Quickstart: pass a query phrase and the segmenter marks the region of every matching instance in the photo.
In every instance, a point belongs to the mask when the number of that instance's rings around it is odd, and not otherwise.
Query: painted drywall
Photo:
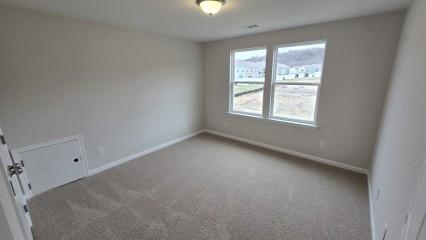
[[[198,43],[94,23],[0,5],[0,122],[11,148],[22,147],[77,134],[83,135],[90,170],[110,162],[123,158],[196,131],[203,128],[203,81],[202,46]],[[98,146],[103,146],[105,153],[104,160],[96,155]]]
[[[425,106],[426,100],[426,80],[425,76],[426,62],[425,44],[426,40],[426,0],[416,0],[410,8],[407,15],[395,63],[395,67],[387,96],[380,129],[377,139],[377,144],[371,168],[371,191],[374,198],[373,205],[376,235],[376,239],[382,239],[385,221],[388,225],[387,240],[399,239],[400,233],[405,221],[405,216],[409,208],[410,202],[415,190],[415,186],[423,163],[426,159],[426,110]],[[377,201],[377,193],[380,189],[379,199]]]
[[[3,208],[0,202],[0,228],[1,240],[12,240],[12,237],[8,222],[7,221],[5,214],[3,210]],[[3,181],[3,179],[0,179],[0,181]]]
[[[380,15],[315,25],[211,42],[205,44],[204,56],[206,104],[205,109],[206,128],[236,136],[347,164],[366,169],[368,168],[379,123],[381,112],[404,17],[404,12],[396,12]],[[311,41],[326,39],[328,44],[325,61],[325,66],[319,102],[318,120],[319,128],[311,129],[228,115],[228,93],[230,57],[230,51],[236,49]],[[320,148],[320,140],[327,141],[326,148]]]

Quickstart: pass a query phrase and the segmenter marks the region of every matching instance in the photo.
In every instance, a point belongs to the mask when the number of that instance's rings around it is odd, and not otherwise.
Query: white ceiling
[[[194,0],[0,0],[0,3],[5,3],[10,5],[93,21],[112,24],[133,29],[146,31],[198,41],[207,41],[226,38],[279,29],[368,15],[406,8],[412,0],[228,0],[221,12],[213,16],[209,16],[203,13],[196,4]],[[254,29],[247,29],[246,26],[256,24],[261,27]]]

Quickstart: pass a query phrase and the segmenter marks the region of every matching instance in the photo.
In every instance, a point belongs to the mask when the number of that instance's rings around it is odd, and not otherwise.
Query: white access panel
[[[20,159],[24,162],[30,184],[32,188],[31,190],[33,196],[42,193],[51,189],[65,184],[82,178],[86,176],[84,161],[78,140],[78,139],[68,141],[49,145],[26,151],[20,152]]]

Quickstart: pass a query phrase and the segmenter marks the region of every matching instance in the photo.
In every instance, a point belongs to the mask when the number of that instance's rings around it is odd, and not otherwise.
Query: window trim
[[[235,117],[249,119],[258,121],[258,120],[270,123],[293,126],[304,128],[313,129],[319,128],[319,126],[317,125],[310,124],[292,121],[290,120],[284,120],[272,118],[266,118],[262,116],[250,115],[250,114],[235,112],[227,112],[226,114],[230,116]]]
[[[262,101],[262,112],[258,114],[259,113],[255,113],[247,112],[237,111],[233,109],[233,98],[234,94],[233,90],[233,86],[235,82],[234,75],[234,69],[235,53],[238,52],[250,51],[259,50],[265,50],[266,52],[266,58],[267,60],[268,52],[268,47],[264,46],[260,46],[256,47],[244,48],[239,49],[235,49],[231,50],[230,55],[230,72],[229,70],[230,78],[228,90],[229,94],[228,95],[228,112],[235,113],[235,114],[248,115],[258,117],[262,117],[264,112],[263,106],[264,102],[263,104],[264,98]],[[267,83],[266,73],[268,70],[267,71],[266,61],[265,63],[265,79],[263,82],[264,86],[262,92],[263,90],[263,96],[265,93],[265,87]],[[256,82],[251,82],[252,84],[256,84]]]
[[[318,120],[317,118],[319,106],[319,98],[323,79],[325,62],[327,51],[327,40],[325,39],[319,40],[307,41],[284,44],[278,44],[266,46],[251,47],[247,48],[233,49],[230,52],[230,69],[229,74],[230,74],[228,90],[228,109],[227,114],[240,117],[249,118],[282,124],[291,125],[307,128],[318,128]],[[325,44],[324,53],[320,81],[319,83],[288,83],[284,85],[295,85],[318,86],[316,97],[316,101],[314,113],[314,121],[309,121],[298,119],[274,116],[273,113],[276,78],[278,51],[279,48],[308,45],[312,45],[314,44]],[[262,112],[259,114],[257,113],[245,112],[233,110],[233,86],[235,82],[234,75],[234,70],[235,52],[250,51],[252,50],[266,50],[265,72],[265,76],[263,92]]]

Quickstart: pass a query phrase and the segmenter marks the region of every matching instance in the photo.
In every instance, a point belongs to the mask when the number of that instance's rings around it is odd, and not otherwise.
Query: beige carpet
[[[272,239],[309,240],[334,239],[338,240],[353,239],[370,240],[370,226],[366,176],[268,150],[206,134],[198,136],[99,174],[52,190],[37,196],[30,201],[29,205],[34,224],[33,231],[36,240],[154,239]]]

